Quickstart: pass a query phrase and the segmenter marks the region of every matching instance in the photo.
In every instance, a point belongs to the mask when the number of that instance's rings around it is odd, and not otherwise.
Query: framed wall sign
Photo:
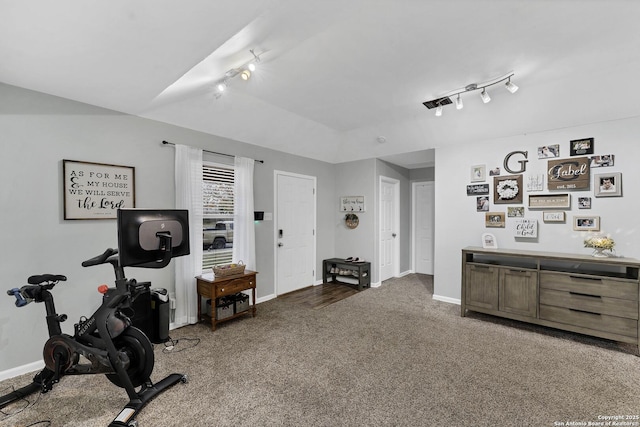
[[[343,212],[365,212],[364,196],[344,196],[340,198],[340,210]]]
[[[135,167],[69,160],[63,160],[64,220],[85,219],[116,219],[118,208],[135,208]]]
[[[494,235],[490,233],[483,233],[482,236],[482,246],[483,248],[496,249],[498,248],[497,241]]]
[[[522,175],[511,175],[507,176],[494,176],[494,204],[513,204],[522,203],[523,199],[523,180]]]
[[[563,194],[559,194],[533,195],[529,195],[529,209],[551,208],[555,209],[570,208],[570,195],[567,193]]]
[[[565,212],[563,211],[546,211],[544,212],[543,213],[543,221],[546,222],[565,222],[565,217],[566,219]]]
[[[622,173],[611,173],[609,174],[598,174],[594,176],[594,192],[596,197],[611,197],[622,196]]]
[[[590,189],[590,159],[587,157],[578,157],[569,159],[548,160],[547,181],[549,190],[565,190]]]
[[[514,231],[514,237],[519,238],[537,238],[538,227],[537,220],[533,219],[525,219],[523,218],[515,220]]]
[[[475,184],[467,185],[467,194],[468,196],[475,195],[488,195],[489,193],[489,184],[485,183],[486,184]]]

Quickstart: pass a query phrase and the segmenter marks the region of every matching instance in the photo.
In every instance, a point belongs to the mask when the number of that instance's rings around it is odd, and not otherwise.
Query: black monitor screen
[[[189,239],[189,225],[188,210],[159,210],[137,209],[119,209],[117,214],[119,259],[121,267],[130,266],[153,267],[167,257],[170,250],[170,257],[176,257],[190,254]],[[164,247],[163,242],[167,241],[169,236],[171,241],[171,248]]]

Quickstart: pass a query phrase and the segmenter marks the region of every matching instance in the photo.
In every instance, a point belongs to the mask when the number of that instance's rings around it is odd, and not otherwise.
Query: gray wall
[[[274,209],[274,169],[317,177],[317,272],[320,279],[322,259],[334,256],[335,242],[334,230],[336,206],[334,165],[242,143],[6,85],[0,83],[0,126],[3,152],[0,161],[0,196],[4,243],[0,248],[3,282],[2,295],[7,289],[24,285],[28,276],[43,273],[65,274],[69,280],[57,286],[55,292],[58,311],[70,317],[63,327],[64,332],[71,333],[80,315],[90,315],[102,299],[96,289],[101,283],[113,284],[114,277],[109,265],[81,268],[81,262],[117,245],[115,220],[63,220],[62,160],[66,159],[131,166],[135,167],[136,206],[150,208],[174,208],[174,148],[160,144],[163,140],[264,160],[255,166],[255,209],[270,212]],[[46,335],[43,304],[34,304],[18,309],[7,295],[0,297],[0,372],[39,360]],[[256,225],[258,299],[274,294],[274,244],[273,221],[265,221]],[[162,270],[130,268],[126,271],[128,277],[152,282],[154,287],[174,288],[173,264]]]

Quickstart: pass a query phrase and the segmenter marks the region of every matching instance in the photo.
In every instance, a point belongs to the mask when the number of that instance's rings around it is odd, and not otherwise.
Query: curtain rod
[[[216,152],[208,150],[204,150],[203,148],[203,152],[207,152],[207,153],[225,156],[230,157],[237,157],[234,155],[232,155],[224,153]],[[175,146],[175,144],[167,141],[165,140],[164,140],[161,142],[165,145],[171,145]],[[262,164],[265,162],[262,160],[254,160],[254,161]]]

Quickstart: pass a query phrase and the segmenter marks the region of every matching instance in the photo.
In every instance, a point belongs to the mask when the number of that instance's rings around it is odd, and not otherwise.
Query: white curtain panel
[[[255,242],[254,213],[253,178],[254,164],[254,160],[249,158],[235,157],[234,167],[235,165],[234,179],[235,183],[234,196],[234,235],[233,252],[232,256],[235,263],[241,261],[246,265],[246,269],[255,271],[256,267]]]
[[[197,297],[195,276],[202,274],[202,255],[203,203],[202,186],[203,176],[202,171],[203,165],[201,149],[175,144],[175,171],[176,209],[189,209],[190,255],[181,257],[175,258],[175,284],[176,306],[174,315],[173,328],[197,323]]]

